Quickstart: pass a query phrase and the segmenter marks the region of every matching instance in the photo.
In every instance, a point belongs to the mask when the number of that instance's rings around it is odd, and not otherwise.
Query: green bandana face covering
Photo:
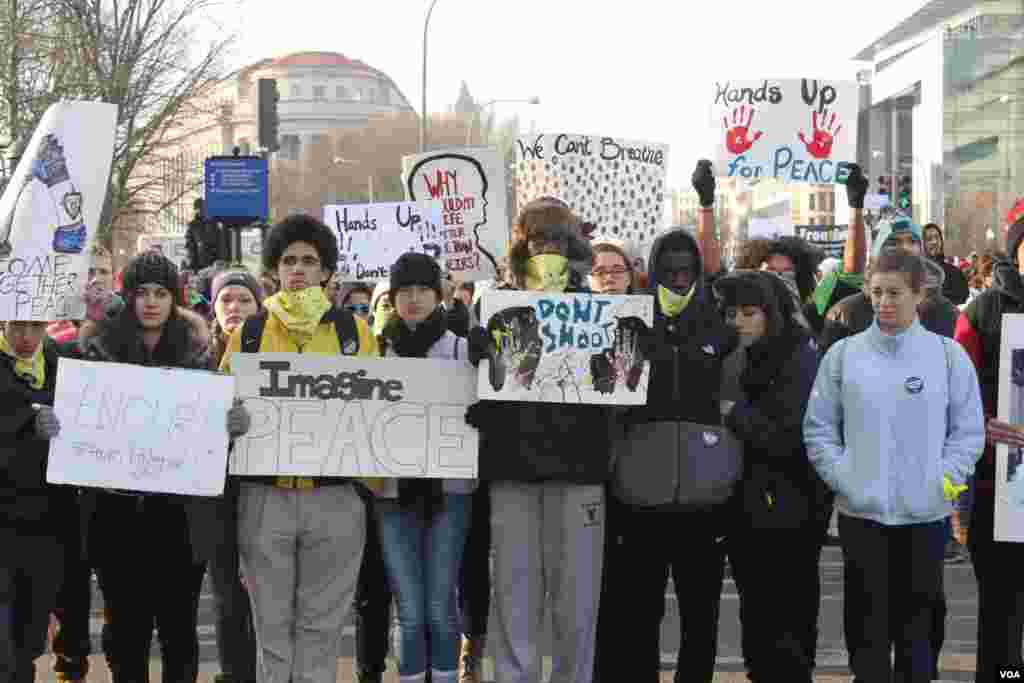
[[[687,294],[681,295],[661,285],[657,288],[659,304],[662,311],[666,316],[671,317],[679,315],[686,307],[692,298],[696,288],[695,284],[690,287]]]
[[[531,257],[527,263],[527,276],[526,281],[527,289],[531,291],[539,291],[559,293],[564,292],[568,285],[569,273],[568,258],[557,254],[542,254]]]

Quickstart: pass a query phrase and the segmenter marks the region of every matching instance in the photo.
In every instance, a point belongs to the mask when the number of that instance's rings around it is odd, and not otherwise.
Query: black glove
[[[697,166],[692,176],[692,184],[694,189],[698,194],[700,203],[702,207],[712,207],[715,197],[715,180],[712,168],[711,161],[704,159],[698,161]]]
[[[486,358],[491,358],[495,352],[494,343],[486,329],[479,326],[470,328],[467,340],[468,344],[468,358],[470,362],[474,367],[478,366],[481,359]]]
[[[849,174],[846,181],[846,190],[849,207],[855,209],[863,209],[865,196],[869,185],[868,179],[864,175],[859,165],[855,164],[849,164]]]

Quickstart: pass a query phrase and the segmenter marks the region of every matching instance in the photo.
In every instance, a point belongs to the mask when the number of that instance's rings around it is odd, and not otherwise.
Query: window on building
[[[321,85],[319,86],[313,86],[313,99],[319,101],[326,100],[326,87]]]
[[[346,87],[339,84],[336,88],[336,98],[340,100],[345,100],[349,99],[349,95],[348,91]]]
[[[297,84],[291,84],[290,89],[290,97],[295,98],[301,97],[301,86]]]
[[[809,209],[813,211],[814,210],[816,210],[816,195],[814,194],[810,194],[809,197]]]

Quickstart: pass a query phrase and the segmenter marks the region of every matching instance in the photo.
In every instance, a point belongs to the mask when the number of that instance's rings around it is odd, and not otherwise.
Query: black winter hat
[[[1024,216],[1008,228],[1007,239],[1007,255],[1015,264],[1018,261],[1017,252],[1022,239],[1024,239]]]
[[[439,301],[443,297],[441,269],[435,260],[427,254],[408,252],[400,256],[390,269],[390,287],[389,296],[393,298],[401,287],[419,285],[433,289],[437,293]]]
[[[178,273],[178,269],[171,260],[159,253],[150,251],[138,255],[127,264],[123,272],[123,291],[128,297],[132,297],[136,289],[146,284],[158,284],[172,292],[175,302],[179,304],[180,292]]]

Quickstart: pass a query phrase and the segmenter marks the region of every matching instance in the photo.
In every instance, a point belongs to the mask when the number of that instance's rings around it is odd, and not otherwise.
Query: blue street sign
[[[214,219],[235,218],[249,218],[255,221],[266,221],[268,214],[268,172],[267,161],[261,157],[249,156],[221,156],[207,158],[204,165],[205,175],[205,217]]]

